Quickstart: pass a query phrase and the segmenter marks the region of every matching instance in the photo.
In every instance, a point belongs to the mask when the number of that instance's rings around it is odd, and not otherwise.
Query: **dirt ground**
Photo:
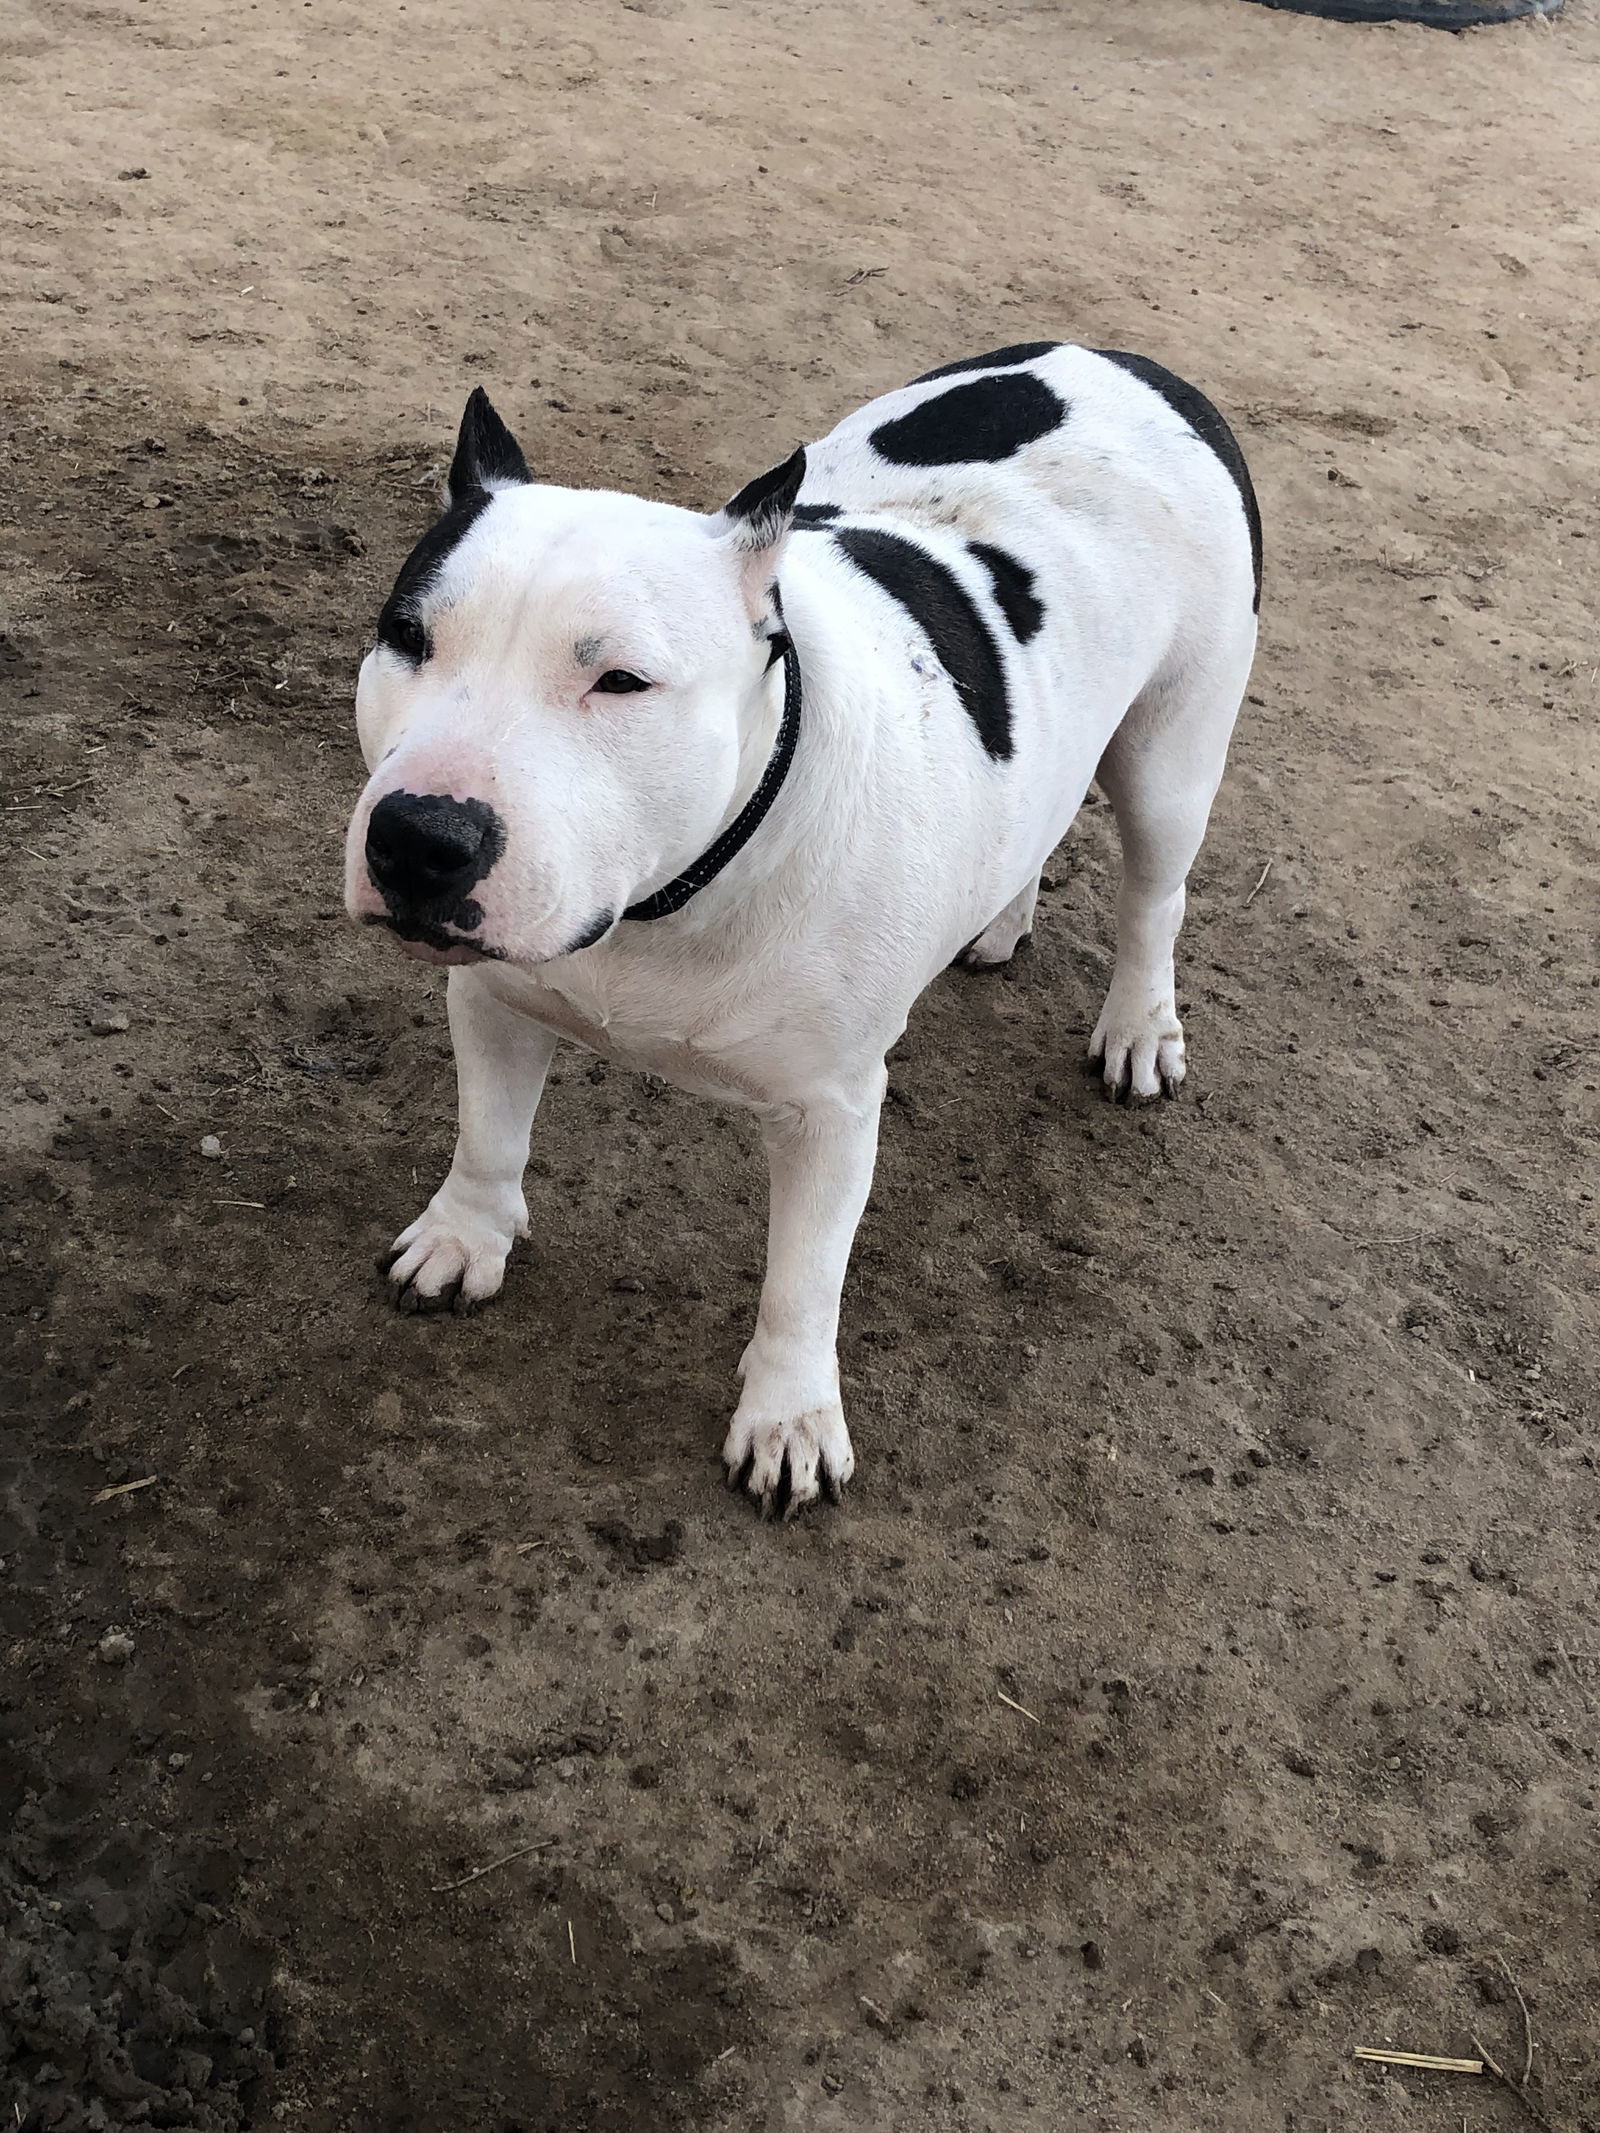
[[[1463,37],[1339,27],[1228,0],[932,0],[367,0],[278,5],[10,0],[1,21],[5,1075],[0,1773],[0,2117],[18,2127],[760,2133],[1346,2133],[1600,2127],[1600,1476],[1596,1476],[1597,886],[1596,8]],[[861,1474],[844,1509],[765,1529],[715,1466],[762,1255],[763,1179],[748,1123],[563,1052],[535,1139],[534,1230],[494,1311],[470,1323],[396,1319],[370,1265],[446,1168],[454,1116],[441,984],[340,917],[341,823],[362,779],[349,704],[355,662],[473,383],[487,382],[544,472],[708,505],[860,400],[950,356],[1042,334],[1146,351],[1198,381],[1235,419],[1263,495],[1269,558],[1262,655],[1194,892],[1180,973],[1194,1070],[1177,1104],[1113,1111],[1078,1065],[1106,977],[1115,840],[1093,805],[1058,855],[1034,947],[1001,979],[940,981],[897,1054],[879,1177],[846,1298],[843,1365]],[[1357,2044],[1523,2060],[1531,2025],[1532,2088],[1357,2064]]]

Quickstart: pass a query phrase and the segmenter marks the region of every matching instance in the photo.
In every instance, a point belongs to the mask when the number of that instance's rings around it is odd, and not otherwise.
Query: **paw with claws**
[[[1108,998],[1088,1047],[1089,1061],[1101,1063],[1104,1084],[1111,1100],[1138,1103],[1175,1095],[1187,1072],[1182,1025],[1172,1004],[1128,1012],[1121,1011],[1114,994]]]
[[[409,1314],[451,1310],[464,1316],[497,1293],[503,1284],[505,1264],[515,1237],[528,1234],[528,1212],[519,1188],[477,1186],[451,1176],[420,1217],[401,1233],[379,1264],[391,1285],[396,1309]]]
[[[824,1494],[837,1503],[854,1470],[854,1457],[841,1405],[836,1401],[778,1419],[742,1404],[730,1427],[721,1453],[730,1487],[741,1487],[757,1502],[764,1517],[792,1518]]]
[[[1005,965],[1030,939],[1040,883],[1037,876],[1022,893],[1005,906],[983,931],[963,949],[956,960],[964,968],[975,972]]]

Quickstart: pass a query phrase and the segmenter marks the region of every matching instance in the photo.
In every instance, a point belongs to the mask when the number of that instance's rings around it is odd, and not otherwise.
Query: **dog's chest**
[[[508,1003],[564,1038],[624,1069],[654,1075],[696,1094],[755,1106],[774,1100],[766,1069],[768,1049],[761,1028],[738,1003],[685,986],[642,985],[575,978],[558,987],[528,979],[515,980],[504,990]]]

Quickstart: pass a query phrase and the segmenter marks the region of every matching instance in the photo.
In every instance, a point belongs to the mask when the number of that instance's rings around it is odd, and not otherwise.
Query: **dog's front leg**
[[[775,1107],[762,1118],[771,1177],[767,1265],[755,1332],[739,1366],[745,1386],[722,1451],[731,1483],[740,1480],[770,1515],[787,1469],[789,1512],[816,1498],[824,1486],[835,1498],[853,1473],[854,1459],[840,1398],[836,1342],[841,1294],[853,1238],[870,1190],[886,1075],[881,1062],[858,1085]]]
[[[555,1035],[495,996],[485,965],[452,968],[448,982],[448,1010],[457,1071],[459,1128],[451,1171],[423,1214],[396,1238],[387,1269],[400,1308],[409,1310],[468,1309],[498,1292],[514,1237],[528,1233],[528,1214],[522,1186],[532,1124],[558,1040]]]

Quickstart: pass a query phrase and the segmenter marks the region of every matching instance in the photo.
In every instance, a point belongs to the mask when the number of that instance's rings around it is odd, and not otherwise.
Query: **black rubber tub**
[[[1532,15],[1552,15],[1558,12],[1564,0],[1256,0],[1256,4],[1351,23],[1403,23],[1454,31],[1500,23]]]

